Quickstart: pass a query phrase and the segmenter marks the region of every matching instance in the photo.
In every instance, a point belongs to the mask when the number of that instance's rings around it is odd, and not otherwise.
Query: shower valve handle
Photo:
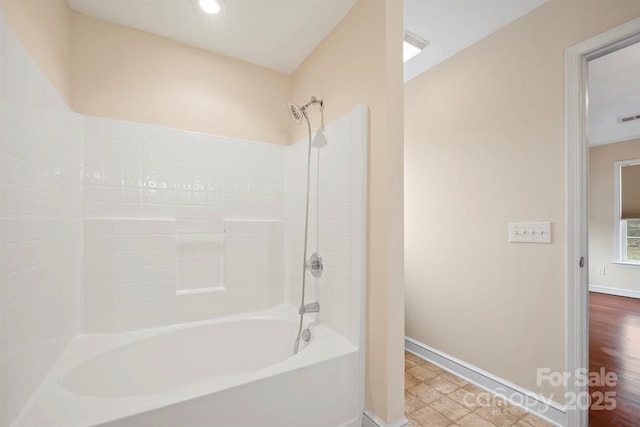
[[[315,252],[317,253],[312,254],[309,260],[305,264],[305,268],[310,271],[313,277],[318,278],[322,276],[323,270],[323,260],[319,253]]]

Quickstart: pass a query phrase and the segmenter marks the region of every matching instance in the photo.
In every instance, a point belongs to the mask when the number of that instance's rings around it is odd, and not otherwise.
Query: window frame
[[[621,205],[622,201],[621,188],[621,167],[628,166],[640,165],[640,159],[630,159],[628,160],[618,161],[614,162],[614,246],[615,250],[613,263],[631,267],[640,268],[640,260],[627,260],[627,220],[621,219]]]

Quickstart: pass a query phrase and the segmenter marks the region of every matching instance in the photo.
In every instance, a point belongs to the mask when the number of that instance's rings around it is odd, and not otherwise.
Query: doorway
[[[635,208],[640,205],[640,41],[588,61],[588,109],[587,113],[589,162],[588,181],[589,213],[589,283],[589,371],[594,376],[588,392],[592,399],[589,411],[589,423],[590,427],[623,426],[635,426],[640,418],[640,209]]]
[[[589,140],[588,125],[590,104],[588,95],[589,89],[589,66],[590,62],[640,42],[640,18],[567,49],[565,56],[566,83],[565,88],[566,136],[566,162],[567,174],[566,178],[567,244],[567,268],[566,272],[567,284],[567,370],[577,378],[578,372],[589,372],[589,289],[590,269],[602,266],[596,264],[591,266],[589,255]],[[590,425],[589,414],[589,391],[588,384],[578,381],[570,381],[567,388],[567,426],[584,427]],[[597,416],[592,416],[594,427],[601,425],[628,425],[610,423],[598,424]],[[597,403],[595,398],[590,404]],[[615,400],[615,394],[609,398]],[[612,409],[610,403],[607,408]],[[597,390],[602,393],[606,390]]]

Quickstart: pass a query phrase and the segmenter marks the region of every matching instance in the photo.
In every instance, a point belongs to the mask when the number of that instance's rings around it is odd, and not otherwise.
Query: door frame
[[[589,317],[588,290],[588,152],[587,129],[588,99],[588,61],[592,60],[640,41],[640,17],[573,46],[565,50],[565,163],[566,167],[565,186],[565,218],[566,224],[565,247],[565,276],[566,370],[573,376],[578,372],[588,372]],[[567,408],[565,426],[570,427],[588,427],[588,408]],[[565,399],[580,402],[580,399],[570,398],[588,395],[588,386],[569,381],[567,385]]]

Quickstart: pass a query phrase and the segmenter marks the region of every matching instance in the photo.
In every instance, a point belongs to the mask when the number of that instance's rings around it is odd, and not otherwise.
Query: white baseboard
[[[408,423],[407,419],[403,417],[403,418],[397,421],[390,424],[386,424],[376,416],[369,411],[365,409],[364,412],[363,423],[363,427],[408,427]]]
[[[411,353],[436,365],[494,394],[504,398],[516,406],[520,407],[549,422],[561,427],[565,425],[566,411],[564,405],[543,398],[534,393],[508,381],[422,343],[411,338],[405,336],[405,349]]]
[[[589,292],[593,292],[625,297],[636,298],[640,299],[640,291],[636,291],[616,288],[612,288],[599,286],[595,285],[589,285]]]

